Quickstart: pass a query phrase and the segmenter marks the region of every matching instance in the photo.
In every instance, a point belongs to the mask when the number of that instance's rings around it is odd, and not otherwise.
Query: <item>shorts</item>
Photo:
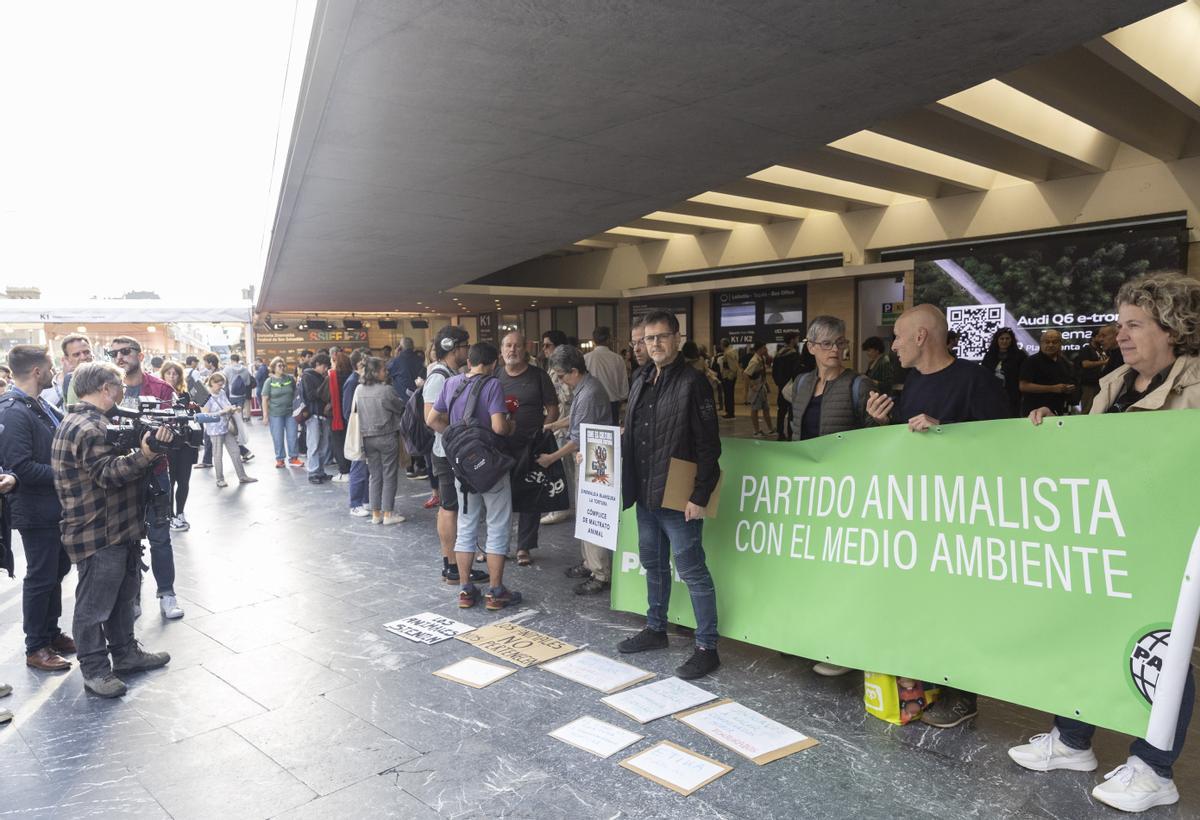
[[[433,469],[437,482],[441,509],[454,512],[458,510],[458,499],[454,476],[448,459],[441,456],[431,455]]]

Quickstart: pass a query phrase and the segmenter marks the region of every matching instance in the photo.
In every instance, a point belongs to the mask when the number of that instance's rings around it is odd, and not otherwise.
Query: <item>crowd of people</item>
[[[1069,412],[1111,413],[1200,407],[1200,281],[1174,274],[1156,274],[1127,282],[1116,296],[1118,323],[1099,330],[1073,363],[1063,356],[1061,332],[1043,331],[1037,354],[1026,355],[1011,328],[998,331],[981,365],[957,358],[943,311],[919,304],[898,317],[890,346],[874,336],[863,343],[865,374],[846,366],[847,324],[835,315],[812,317],[805,338],[790,333],[772,358],[765,344],[753,343],[744,359],[723,339],[714,356],[681,339],[675,315],[654,311],[634,324],[625,356],[614,351],[611,330],[598,327],[588,353],[557,330],[545,332],[536,351],[520,332],[510,332],[496,345],[472,340],[461,326],[443,326],[425,352],[405,338],[395,356],[366,349],[305,351],[294,369],[280,358],[246,367],[235,353],[223,369],[216,355],[152,363],[158,375],[146,371],[139,342],[120,336],[105,349],[110,362],[93,361],[89,339],[73,335],[62,341],[63,374],[56,374],[48,349],[21,345],[9,353],[0,405],[0,493],[5,499],[0,566],[13,574],[8,527],[18,530],[26,558],[22,614],[28,666],[49,673],[67,670],[75,653],[88,691],[109,698],[126,692],[123,675],[168,664],[169,655],[144,650],[133,635],[143,571],[152,572],[163,618],[183,617],[175,592],[171,533],[189,527],[184,512],[191,471],[211,465],[217,487],[224,488],[223,456],[228,453],[241,484],[255,481],[245,470],[251,397],[257,396],[274,445],[276,468],[303,467],[312,483],[347,482],[349,514],[383,526],[405,523],[395,505],[401,478],[429,482],[445,584],[456,587],[457,607],[503,611],[523,599],[505,580],[506,562],[533,563],[541,526],[563,520],[561,497],[544,509],[518,491],[536,470],[550,497],[579,494],[573,475],[584,423],[621,426],[623,504],[636,509],[638,550],[649,602],[645,628],[617,646],[625,654],[665,649],[672,569],[687,587],[697,625],[690,655],[675,670],[682,679],[700,678],[719,668],[716,588],[706,563],[702,521],[720,474],[719,414],[734,416],[736,383],[744,380],[755,435],[798,441],[874,426],[901,424],[916,434],[941,426],[1025,415],[1034,424]],[[1190,721],[1195,688],[1189,671],[1173,750],[1134,741],[1129,758],[1092,792],[1101,801],[1133,812],[1179,799],[1171,775]],[[135,408],[146,398],[196,409],[205,434],[203,450],[180,446],[165,426],[127,447],[110,441],[105,426],[117,405]],[[1039,771],[1096,769],[1090,724],[1060,715],[1049,732],[1009,751],[1016,764]],[[604,593],[612,582],[612,552],[585,540],[567,572],[580,596]],[[978,715],[977,697],[947,688],[920,719],[934,727],[953,727]],[[663,507],[668,470],[673,458],[697,464],[694,488],[683,511]],[[61,629],[62,583],[73,563],[78,569],[73,638]],[[823,662],[813,667],[821,675],[847,674],[846,668]],[[767,378],[779,388],[772,422]],[[143,565],[143,536],[149,541],[150,566]]]

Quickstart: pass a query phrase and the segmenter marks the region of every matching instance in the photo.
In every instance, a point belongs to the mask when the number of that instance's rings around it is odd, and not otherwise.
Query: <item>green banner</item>
[[[902,426],[865,430],[794,443],[724,439],[721,461],[724,481],[718,516],[704,524],[704,544],[717,592],[721,635],[808,658],[945,684],[1145,737],[1156,685],[1177,693],[1190,654],[1191,634],[1163,673],[1171,624],[1195,624],[1195,593],[1179,594],[1199,523],[1193,455],[1200,451],[1200,411],[1178,411],[1052,419],[1037,429],[1024,419],[948,426],[928,433],[912,433]],[[612,597],[614,609],[644,613],[647,599],[638,559],[636,518],[629,509],[622,518]],[[676,576],[669,609],[670,621],[695,626],[686,587]],[[1178,693],[1170,707],[1155,707],[1156,722],[1174,724]]]

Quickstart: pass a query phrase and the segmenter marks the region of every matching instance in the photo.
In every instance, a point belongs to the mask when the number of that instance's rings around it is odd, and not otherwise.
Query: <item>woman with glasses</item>
[[[1189,409],[1200,408],[1200,280],[1171,273],[1157,273],[1128,281],[1120,288],[1116,300],[1118,315],[1116,342],[1126,363],[1101,379],[1090,414]],[[1174,804],[1179,798],[1171,770],[1183,747],[1195,702],[1195,679],[1189,664],[1172,749],[1162,750],[1139,738],[1131,744],[1128,760],[1108,774],[1092,792],[1094,799],[1127,812],[1140,812],[1155,806]],[[1024,768],[1042,772],[1054,770],[1094,771],[1099,762],[1090,747],[1095,726],[1073,718],[1056,716],[1051,732],[1034,736],[1029,743],[1009,749],[1009,757]],[[1054,413],[1044,406],[1031,411],[1029,418],[1035,426]]]

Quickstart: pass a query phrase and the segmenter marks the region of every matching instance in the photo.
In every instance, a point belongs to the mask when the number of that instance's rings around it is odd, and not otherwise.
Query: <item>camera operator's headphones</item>
[[[464,331],[460,334],[450,333],[444,336],[437,342],[437,346],[444,352],[448,353],[457,347],[469,341],[469,337]]]
[[[452,350],[456,346],[457,342],[454,338],[447,336],[440,340],[439,346],[443,351],[448,352]]]

